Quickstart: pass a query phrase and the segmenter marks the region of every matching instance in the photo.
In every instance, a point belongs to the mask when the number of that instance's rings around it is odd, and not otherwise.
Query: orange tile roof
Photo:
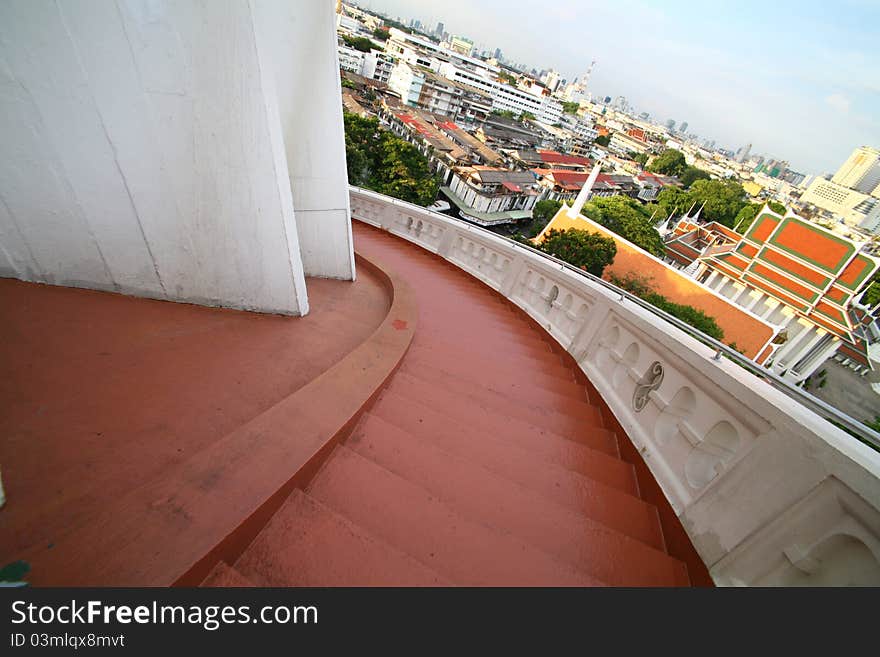
[[[573,218],[568,215],[567,207],[563,206],[545,229],[565,230],[572,228],[599,232],[614,239],[618,251],[612,264],[605,268],[605,279],[612,275],[623,276],[634,273],[651,278],[653,288],[671,301],[695,307],[713,317],[724,332],[724,343],[736,343],[747,357],[754,358],[772,336],[773,330],[769,325],[726,299],[712,292],[693,279],[670,266],[656,259],[609,230],[581,216]]]
[[[854,249],[852,245],[826,234],[804,223],[787,219],[782,226],[772,237],[772,243],[797,254],[829,272],[835,272],[852,253]]]

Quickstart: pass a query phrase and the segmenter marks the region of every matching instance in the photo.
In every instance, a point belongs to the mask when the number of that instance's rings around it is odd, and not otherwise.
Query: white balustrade
[[[713,357],[716,352],[680,329],[608,288],[491,233],[455,219],[369,191],[351,187],[352,218],[386,230],[448,260],[508,298],[541,325],[574,357],[640,452],[718,584],[877,584],[880,579],[880,454],[735,363]]]

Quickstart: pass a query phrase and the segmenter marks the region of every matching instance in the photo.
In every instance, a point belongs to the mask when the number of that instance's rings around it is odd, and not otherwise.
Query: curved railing
[[[880,450],[880,434],[856,419],[811,394],[727,345],[657,307],[605,280],[535,248],[503,236],[499,236],[515,247],[527,250],[612,291],[619,296],[621,301],[633,302],[655,315],[672,324],[695,339],[715,350],[715,361],[725,356],[767,383],[826,419],[830,422],[844,428],[862,441]],[[468,228],[483,229],[468,225]]]
[[[880,454],[871,445],[880,445],[879,435],[718,341],[607,282],[533,248],[441,214],[372,192],[352,187],[351,202],[353,218],[378,226],[450,261],[508,298],[543,326],[577,361],[644,459],[716,581],[721,584],[818,582],[816,573],[842,584],[846,568],[880,572]],[[865,562],[852,566],[853,553],[864,556]],[[859,435],[861,442],[824,419]]]

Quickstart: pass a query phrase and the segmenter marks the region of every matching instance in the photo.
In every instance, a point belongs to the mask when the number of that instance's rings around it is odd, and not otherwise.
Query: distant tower
[[[665,124],[665,126],[670,132],[674,132],[676,124],[676,121],[672,119],[668,119]]]
[[[680,124],[679,131],[681,134],[685,134],[687,130],[688,126],[688,121],[684,121]]]
[[[752,146],[749,142],[745,147],[741,148],[737,156],[736,161],[740,163],[746,162],[749,156],[751,147]]]
[[[592,60],[583,78],[578,82],[582,88],[583,93],[586,93],[588,84],[591,77],[596,60]]]

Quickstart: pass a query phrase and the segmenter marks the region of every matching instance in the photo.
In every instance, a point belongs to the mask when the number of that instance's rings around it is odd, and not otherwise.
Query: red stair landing
[[[691,583],[684,562],[668,555],[657,508],[640,497],[635,467],[621,459],[617,435],[604,426],[603,413],[570,364],[554,350],[548,336],[508,302],[454,266],[386,233],[354,222],[357,251],[386,263],[415,290],[420,322],[409,351],[395,375],[343,445],[338,446],[306,488],[295,492],[233,565],[219,564],[204,585],[320,586],[325,585],[558,585],[677,586]]]

